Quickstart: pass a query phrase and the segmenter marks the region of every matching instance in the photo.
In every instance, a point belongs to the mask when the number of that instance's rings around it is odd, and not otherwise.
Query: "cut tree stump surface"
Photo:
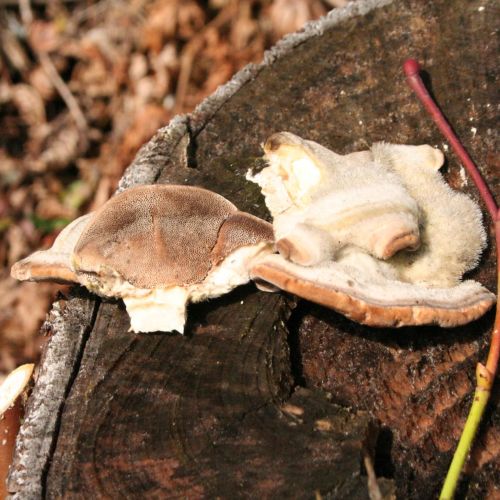
[[[19,438],[8,487],[16,498],[160,497],[287,498],[294,497],[369,498],[364,460],[371,455],[383,495],[404,498],[436,498],[473,396],[475,363],[485,359],[494,313],[464,327],[447,330],[435,327],[382,330],[360,326],[324,308],[280,294],[265,294],[248,284],[217,300],[190,306],[186,335],[130,333],[128,319],[122,302],[100,301],[80,288],[56,303],[47,324],[52,336],[44,355]],[[262,167],[260,144],[275,131],[287,130],[343,153],[365,149],[375,141],[414,144],[427,143],[444,148],[443,140],[405,83],[401,68],[406,57],[417,57],[432,76],[432,91],[498,197],[498,136],[496,130],[497,52],[494,0],[365,1],[336,10],[327,18],[279,44],[259,66],[249,66],[187,117],[178,117],[143,148],[121,182],[120,190],[141,183],[175,183],[201,186],[222,194],[243,210],[270,220],[257,186],[245,181],[245,171]],[[458,495],[465,498],[485,498],[500,494],[498,382]],[[452,153],[448,153],[445,174],[452,186],[479,198]],[[471,276],[495,291],[494,243]]]

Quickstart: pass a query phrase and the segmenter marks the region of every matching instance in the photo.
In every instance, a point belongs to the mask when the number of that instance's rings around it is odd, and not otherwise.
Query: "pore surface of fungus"
[[[311,141],[306,141],[286,131],[270,136],[263,149],[269,165],[256,175],[247,177],[261,186],[268,207],[273,215],[276,241],[280,255],[265,256],[252,270],[253,279],[275,286],[334,309],[359,322],[375,326],[398,326],[433,323],[445,326],[459,325],[480,317],[494,302],[496,297],[478,283],[471,281],[461,282],[462,274],[476,266],[486,241],[480,209],[469,197],[450,188],[438,172],[445,158],[441,152],[427,145],[409,146],[378,143],[370,150],[341,156]]]
[[[123,298],[131,319],[133,331],[183,331],[185,320],[187,302],[219,296],[248,281],[250,264],[259,254],[273,251],[273,234],[271,225],[249,214],[238,211],[234,205],[218,194],[200,188],[185,186],[156,185],[131,188],[114,197],[94,213],[79,218],[61,232],[51,249],[37,252],[14,265],[12,269],[13,277],[23,280],[60,280],[80,283],[101,296]]]

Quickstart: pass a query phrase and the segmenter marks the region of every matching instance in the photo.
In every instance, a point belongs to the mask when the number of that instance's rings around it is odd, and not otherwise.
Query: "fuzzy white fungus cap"
[[[465,323],[482,315],[495,301],[495,296],[474,281],[461,282],[463,274],[475,267],[486,244],[481,212],[477,204],[465,194],[452,190],[446,183],[439,172],[444,160],[442,152],[427,145],[412,146],[377,143],[370,150],[341,156],[311,141],[306,141],[287,132],[272,135],[263,148],[269,165],[256,175],[247,177],[261,186],[267,205],[273,216],[279,255],[266,256],[252,270],[252,277],[263,286],[277,287],[332,308],[359,322],[375,326],[398,326],[434,323],[443,326],[453,326]],[[299,189],[300,178],[307,178],[306,170],[312,174],[303,189]]]
[[[288,132],[281,132],[271,136],[264,145],[265,156],[269,165],[256,175],[248,174],[247,178],[260,185],[267,205],[273,217],[273,224],[278,249],[286,258],[303,265],[312,265],[333,258],[336,252],[345,246],[352,245],[358,246],[378,258],[387,259],[402,248],[416,248],[419,244],[419,208],[400,179],[395,173],[374,161],[369,152],[340,156],[312,141],[306,141]]]

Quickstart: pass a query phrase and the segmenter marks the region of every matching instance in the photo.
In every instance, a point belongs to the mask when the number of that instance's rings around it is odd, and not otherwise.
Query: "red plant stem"
[[[465,463],[490,395],[497,370],[500,352],[500,304],[497,296],[497,301],[495,321],[486,365],[478,363],[476,369],[476,390],[472,405],[441,491],[440,498],[448,500],[454,496],[461,472]],[[496,242],[497,264],[497,280],[498,294],[500,289],[500,211],[494,199],[478,169],[462,145],[444,116],[428,92],[420,76],[420,65],[415,59],[408,59],[404,64],[404,70],[406,74],[408,83],[431,116],[436,124],[450,144],[474,181],[493,221]]]
[[[485,182],[476,166],[454,132],[443,114],[440,110],[427,90],[420,76],[420,65],[415,59],[409,59],[405,61],[403,68],[406,74],[408,83],[429,113],[436,124],[453,148],[456,154],[465,167],[475,183],[486,206],[494,222],[498,221],[499,215],[497,205]]]
[[[497,301],[497,312],[490,347],[486,364],[486,368],[493,378],[494,378],[497,369],[500,352],[500,306]],[[495,222],[496,247],[497,255],[497,274],[499,274],[500,267],[500,211],[497,211],[497,218]],[[500,274],[498,280],[497,287],[500,288]],[[496,293],[500,293],[500,289],[499,291]]]

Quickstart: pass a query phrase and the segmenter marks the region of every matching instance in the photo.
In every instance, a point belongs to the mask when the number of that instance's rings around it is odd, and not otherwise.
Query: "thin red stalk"
[[[439,499],[448,499],[453,497],[457,486],[460,474],[469,453],[470,449],[489,398],[497,370],[500,352],[500,305],[497,297],[497,305],[495,321],[486,365],[478,363],[476,368],[477,386],[473,402],[461,437],[451,463]],[[420,66],[417,61],[410,59],[405,62],[404,67],[408,82],[448,141],[474,181],[493,221],[496,241],[497,261],[497,285],[500,293],[500,212],[495,201],[478,169],[464,148],[423,84],[419,74]]]
[[[494,378],[497,369],[500,353],[500,306],[497,300],[497,310],[490,348],[486,364],[486,368],[493,378]],[[496,249],[497,253],[497,285],[499,289],[497,293],[500,293],[500,211],[498,211],[495,223]]]
[[[485,204],[494,222],[498,219],[498,208],[496,203],[478,169],[465,149],[462,145],[443,114],[440,110],[427,90],[420,76],[420,65],[415,59],[407,59],[404,64],[404,70],[409,84],[416,94],[440,130],[451,145],[476,185]]]

